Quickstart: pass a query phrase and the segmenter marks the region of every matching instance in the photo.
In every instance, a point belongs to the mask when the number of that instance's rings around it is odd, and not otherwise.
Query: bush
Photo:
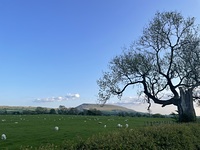
[[[59,149],[64,150],[89,150],[98,149],[121,150],[125,150],[123,149],[130,150],[181,150],[185,149],[190,150],[200,150],[200,125],[196,123],[197,124],[179,124],[154,126],[141,128],[129,129],[123,129],[116,132],[112,132],[105,134],[100,134],[87,139],[88,140],[83,140],[80,138],[76,140],[79,142],[71,141],[65,141],[62,145],[58,146],[52,144],[48,144],[44,146],[40,146],[38,149],[43,150],[41,149],[55,150]],[[28,149],[26,146],[26,150]]]
[[[79,150],[88,149],[105,149],[114,150],[118,149],[145,150],[163,150],[161,149],[170,150],[180,150],[184,149],[191,150],[195,150],[200,149],[200,126],[197,124],[180,124],[176,125],[165,125],[152,127],[148,127],[137,129],[122,130],[118,132],[114,132],[106,134],[101,134],[97,136],[94,136],[90,138],[86,141],[85,142],[77,143],[77,146],[74,146],[74,149],[81,149]]]

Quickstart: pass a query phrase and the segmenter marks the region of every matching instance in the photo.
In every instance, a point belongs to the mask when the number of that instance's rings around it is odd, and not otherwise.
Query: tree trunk
[[[179,119],[180,122],[192,122],[196,121],[196,114],[194,108],[192,94],[192,89],[187,89],[179,88],[180,92],[180,100],[177,107],[178,107]]]

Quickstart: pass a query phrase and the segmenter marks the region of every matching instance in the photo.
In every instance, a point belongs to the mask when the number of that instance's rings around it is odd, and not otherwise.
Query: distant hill
[[[25,112],[28,113],[26,112],[31,112],[35,111],[37,107],[29,106],[0,106],[0,114],[4,114],[6,111],[6,115],[7,113],[10,114],[14,114],[12,113],[17,114]],[[42,107],[45,108],[48,110],[49,110],[52,108]]]
[[[92,104],[84,103],[76,107],[73,108],[75,108],[79,111],[77,112],[84,112],[84,110],[92,110],[97,109],[95,110],[101,111],[102,114],[109,115],[117,115],[121,113],[121,114],[125,113],[134,114],[146,114],[144,113],[135,111],[131,109],[126,108],[126,107],[114,105],[108,104],[106,104],[102,106],[98,104]],[[6,113],[10,114],[15,113],[25,113],[23,112],[30,113],[34,113],[37,107],[33,107],[29,106],[30,107],[24,106],[0,106],[0,113],[2,114]],[[46,108],[49,112],[51,108]],[[57,108],[56,110],[57,112],[59,108]],[[44,108],[46,107],[42,107]]]
[[[35,110],[36,108],[37,107],[27,106],[0,106],[0,110],[13,111],[17,111],[30,110]]]
[[[136,112],[134,110],[130,109],[120,106],[113,105],[107,104],[106,104],[102,106],[98,104],[89,104],[86,103],[82,104],[76,107],[74,107],[80,111],[83,111],[84,109],[88,110],[91,109],[96,109],[102,111],[111,111],[115,110],[122,111],[127,111],[134,112],[132,111]]]
[[[112,105],[108,104],[106,104],[102,106],[98,104],[87,104],[85,103],[80,105],[76,107],[75,107],[78,111],[82,111],[86,110],[95,109],[100,111],[105,114],[110,114],[125,113],[131,113],[135,114],[136,113],[141,113],[136,111],[135,111],[131,109],[126,108],[121,106]]]

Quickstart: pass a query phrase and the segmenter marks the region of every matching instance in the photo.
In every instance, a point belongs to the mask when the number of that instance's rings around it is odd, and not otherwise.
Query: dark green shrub
[[[85,142],[81,141],[82,145],[78,143],[79,146],[75,148],[82,149],[109,149],[109,150],[113,149],[118,150],[122,149],[143,150],[180,150],[184,149],[191,150],[198,150],[200,147],[200,130],[199,132],[200,126],[197,124],[179,124],[177,125],[166,125],[150,127],[140,128],[142,129],[136,129],[122,130],[118,132],[114,132],[106,134],[101,134],[90,138],[86,141]]]
[[[38,149],[43,150],[41,149],[48,150],[87,150],[184,150],[182,149],[189,150],[200,150],[200,124],[187,124],[170,124],[155,126],[131,129],[123,129],[116,132],[112,132],[105,134],[101,134],[91,137],[86,140],[79,138],[75,141],[64,141],[62,145],[58,146],[51,144],[44,145],[39,147]],[[28,150],[28,148],[25,149]]]

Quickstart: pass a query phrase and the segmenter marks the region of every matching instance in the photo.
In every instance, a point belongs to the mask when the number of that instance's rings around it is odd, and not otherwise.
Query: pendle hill
[[[68,108],[62,105],[57,108],[38,107],[34,107],[30,106],[26,107],[27,106],[0,106],[0,114],[41,114],[69,114],[83,114],[88,111],[95,112],[97,113],[97,111],[99,115],[113,115],[126,114],[130,114],[134,115],[137,114],[144,115],[145,113],[135,111],[131,109],[126,108],[121,106],[106,104],[102,106],[98,104],[90,104],[84,103],[76,107],[74,107]],[[65,112],[69,112],[68,113],[64,113],[64,110]],[[61,113],[62,111],[63,113]]]

